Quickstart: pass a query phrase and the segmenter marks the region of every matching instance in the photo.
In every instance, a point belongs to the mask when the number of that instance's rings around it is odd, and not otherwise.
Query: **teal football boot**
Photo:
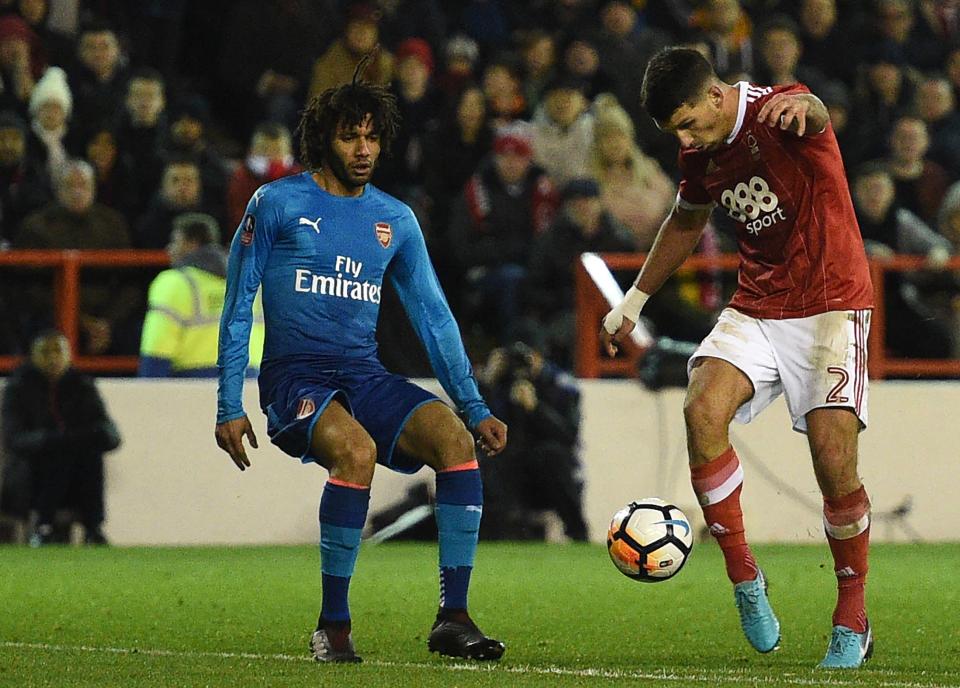
[[[753,580],[736,584],[734,588],[735,601],[739,614],[742,628],[747,639],[751,646],[760,653],[767,653],[778,649],[780,640],[780,624],[769,603],[767,595],[767,582],[762,571],[758,569],[757,577]]]
[[[819,666],[820,668],[833,669],[858,668],[871,657],[873,650],[873,637],[869,622],[867,622],[865,632],[859,634],[847,626],[837,625],[833,627],[831,639],[825,656]]]

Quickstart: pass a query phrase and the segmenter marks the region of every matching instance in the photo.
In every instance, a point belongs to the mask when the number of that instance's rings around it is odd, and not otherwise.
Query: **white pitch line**
[[[593,668],[581,669],[520,665],[479,664],[450,661],[431,663],[365,660],[361,666],[408,669],[446,670],[472,672],[526,674],[550,676],[567,676],[583,678],[632,679],[693,682],[712,684],[719,680],[730,681],[741,679],[752,681],[767,678],[754,675],[744,669],[714,670],[702,673],[686,673],[675,671],[651,672]],[[270,660],[289,662],[315,663],[308,655],[268,654],[232,652],[181,651],[132,647],[122,648],[105,646],[69,645],[7,641],[0,641],[0,648],[134,655],[157,657],[229,659]],[[864,686],[863,680],[843,680],[824,675],[814,678],[791,677],[787,674],[772,679],[784,684],[800,686]],[[873,684],[882,688],[960,688],[960,684],[924,683],[889,680]]]

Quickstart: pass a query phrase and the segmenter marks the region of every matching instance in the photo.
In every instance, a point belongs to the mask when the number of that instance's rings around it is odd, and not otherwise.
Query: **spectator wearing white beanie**
[[[66,74],[60,67],[50,66],[34,86],[29,103],[32,136],[31,147],[35,148],[34,154],[40,159],[46,161],[46,169],[51,179],[68,158],[63,142],[67,132],[67,123],[72,111],[73,101]]]

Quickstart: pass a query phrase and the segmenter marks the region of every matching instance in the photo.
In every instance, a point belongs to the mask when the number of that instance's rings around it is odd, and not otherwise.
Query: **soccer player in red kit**
[[[634,327],[644,303],[691,254],[716,203],[735,221],[740,262],[738,289],[716,325],[691,358],[684,411],[693,486],[709,529],[721,547],[746,638],[757,651],[769,652],[779,647],[780,627],[766,594],[766,581],[746,542],[740,503],[743,471],[728,434],[730,421],[748,422],[783,392],[795,430],[806,433],[823,502],[823,523],[834,560],[839,589],[831,640],[821,668],[857,668],[872,654],[872,636],[864,603],[871,504],[857,473],[858,434],[867,424],[867,339],[873,290],[837,143],[825,105],[802,85],[765,87],[743,82],[731,85],[720,80],[707,60],[694,50],[670,47],[652,58],[642,84],[642,103],[659,127],[679,138],[682,179],[677,198],[636,281],[621,302],[605,316],[600,338],[610,356]]]

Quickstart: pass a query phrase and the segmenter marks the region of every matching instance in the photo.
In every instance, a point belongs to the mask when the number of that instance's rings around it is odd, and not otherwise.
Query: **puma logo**
[[[310,225],[318,235],[320,233],[319,224],[322,219],[321,217],[317,217],[316,221],[312,221],[304,217],[299,217],[299,225]]]

